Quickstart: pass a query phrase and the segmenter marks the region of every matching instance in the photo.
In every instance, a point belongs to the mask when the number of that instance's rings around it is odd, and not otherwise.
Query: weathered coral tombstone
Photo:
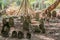
[[[9,35],[10,28],[9,23],[10,22],[6,22],[6,24],[4,24],[2,28],[1,33],[3,37],[8,37]]]
[[[12,27],[14,26],[14,21],[13,17],[10,17],[9,20],[9,26]]]
[[[4,19],[2,21],[3,25],[5,25],[7,21],[6,22],[6,18],[2,18]]]
[[[28,32],[29,28],[29,21],[28,23],[26,19],[23,23],[23,30],[27,30]]]
[[[35,28],[34,29],[34,33],[40,33],[41,31],[38,26],[34,26]]]
[[[13,38],[17,38],[17,32],[15,31],[13,31],[11,37]]]
[[[52,17],[54,17],[55,19],[57,12],[56,11],[52,11]]]
[[[31,33],[27,33],[26,37],[27,39],[31,39]]]
[[[20,39],[24,38],[24,33],[20,31],[18,31],[18,39]]]
[[[51,12],[49,11],[47,11],[47,17],[51,18]]]
[[[36,13],[36,21],[39,21],[39,13]]]
[[[41,31],[41,33],[45,33],[44,21],[43,19],[40,19],[40,23],[39,27]]]

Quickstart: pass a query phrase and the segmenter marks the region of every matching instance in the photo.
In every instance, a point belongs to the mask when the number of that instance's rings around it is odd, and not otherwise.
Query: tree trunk
[[[49,12],[50,11],[51,11],[57,7],[60,2],[60,0],[56,0],[55,3],[48,7],[45,11],[46,14],[48,9]]]

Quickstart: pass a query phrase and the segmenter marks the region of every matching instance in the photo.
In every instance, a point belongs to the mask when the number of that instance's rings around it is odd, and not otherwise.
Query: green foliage
[[[35,0],[29,0],[30,4],[31,3],[35,2]]]
[[[50,5],[54,3],[56,0],[47,0],[43,3],[47,4],[51,4]]]
[[[9,4],[8,0],[0,0],[0,6],[3,10],[6,5],[7,7],[8,2]]]

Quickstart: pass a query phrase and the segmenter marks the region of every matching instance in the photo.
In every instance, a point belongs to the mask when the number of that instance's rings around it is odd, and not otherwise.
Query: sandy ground
[[[31,39],[26,39],[26,38],[23,38],[23,39],[18,39],[18,38],[4,38],[4,37],[0,36],[0,40],[60,40],[60,21],[59,21],[60,19],[56,20],[54,20],[59,22],[54,22],[54,23],[53,22],[49,22],[49,24],[45,22],[46,33],[45,34],[33,34],[33,33],[31,33],[32,34]],[[14,28],[18,28],[16,29],[17,31],[23,28],[21,26],[19,26],[21,24],[18,22],[15,21],[16,23],[15,24],[18,24],[14,26],[18,26]],[[1,31],[1,25],[2,25],[0,21],[0,31]],[[51,20],[52,21],[52,20]],[[18,29],[18,30],[17,29]]]

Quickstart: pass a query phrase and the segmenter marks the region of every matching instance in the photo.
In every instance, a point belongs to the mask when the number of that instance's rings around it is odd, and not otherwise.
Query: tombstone
[[[24,17],[26,18],[25,19],[23,23],[23,29],[27,31],[29,31],[29,27],[31,22],[31,19],[29,15],[28,15]]]
[[[34,34],[35,33],[40,33],[42,31],[38,28],[35,28]]]
[[[0,16],[1,18],[2,14],[0,11]]]
[[[23,23],[23,30],[24,30],[28,31],[29,29],[29,21],[28,23],[26,19]]]
[[[8,37],[9,35],[10,28],[9,23],[10,22],[6,22],[5,26],[4,24],[1,31],[2,36],[4,37]]]
[[[41,31],[38,26],[39,25],[33,25],[34,29],[33,27],[33,32],[36,33],[40,33]]]
[[[19,31],[18,32],[18,39],[20,39],[24,38],[24,36],[23,32]]]
[[[26,36],[27,39],[31,39],[31,33],[28,32]]]
[[[14,20],[11,16],[9,19],[9,23],[10,27],[14,26]]]
[[[7,21],[6,22],[6,18],[3,18],[2,23],[3,21],[3,25],[5,25]]]
[[[39,13],[36,13],[36,21],[39,21]]]
[[[44,24],[45,19],[42,18],[38,21],[43,24]]]
[[[14,31],[12,33],[12,38],[17,38],[17,33],[18,32]]]
[[[45,33],[44,23],[44,19],[43,21],[41,18],[39,27],[43,34],[44,33]]]
[[[26,18],[27,22],[31,23],[31,18],[28,14]]]
[[[58,15],[57,18],[60,19],[60,15]]]
[[[51,12],[49,10],[47,13],[47,17],[51,18]]]
[[[43,24],[40,24],[39,27],[43,34],[44,32],[45,34],[45,29]]]
[[[49,18],[47,18],[46,21],[49,22],[50,22]]]
[[[3,35],[4,31],[4,27],[6,24],[6,19],[4,17],[2,21],[3,25],[1,32]]]
[[[21,16],[21,22],[25,21],[24,20],[24,16]]]
[[[56,17],[56,13],[57,15],[56,11],[52,11],[52,17]]]

